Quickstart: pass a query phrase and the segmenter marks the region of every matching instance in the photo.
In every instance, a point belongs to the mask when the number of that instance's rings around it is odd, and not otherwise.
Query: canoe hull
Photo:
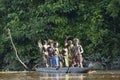
[[[92,69],[90,68],[82,68],[76,67],[72,67],[68,68],[66,67],[64,68],[58,68],[60,69],[52,68],[38,68],[34,69],[38,72],[47,73],[86,73]]]

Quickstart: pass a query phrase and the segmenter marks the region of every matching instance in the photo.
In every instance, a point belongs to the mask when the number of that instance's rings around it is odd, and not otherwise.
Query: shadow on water
[[[62,73],[45,73],[31,72],[0,72],[0,80],[120,80],[120,70],[118,71],[97,71],[94,73],[86,74],[82,74],[78,73],[80,74],[76,73],[78,74],[74,73],[70,73],[68,74]]]

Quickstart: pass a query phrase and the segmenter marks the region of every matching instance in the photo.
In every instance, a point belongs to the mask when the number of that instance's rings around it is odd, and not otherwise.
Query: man
[[[65,47],[67,48],[68,52],[69,64],[69,66],[72,65],[73,61],[74,53],[74,46],[71,39],[67,39],[69,40],[65,41]]]
[[[82,65],[83,60],[82,53],[84,52],[82,46],[78,43],[80,43],[79,40],[80,39],[75,38],[74,41],[75,44],[74,49],[74,53],[75,57],[77,60],[76,64],[77,62],[79,67],[80,66],[82,69],[83,67],[83,63]]]

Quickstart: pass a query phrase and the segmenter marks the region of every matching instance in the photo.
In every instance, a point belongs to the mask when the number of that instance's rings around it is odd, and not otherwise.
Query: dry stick
[[[23,61],[19,58],[17,50],[13,42],[10,30],[8,27],[8,33],[13,47],[15,51],[16,56],[19,62],[27,69],[29,68],[22,62]]]

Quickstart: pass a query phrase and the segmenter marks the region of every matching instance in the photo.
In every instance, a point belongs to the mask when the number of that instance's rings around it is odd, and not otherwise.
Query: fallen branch
[[[13,42],[10,30],[8,27],[8,33],[13,47],[15,51],[16,56],[19,62],[27,69],[29,68],[22,62],[23,61],[19,58],[17,50]]]

